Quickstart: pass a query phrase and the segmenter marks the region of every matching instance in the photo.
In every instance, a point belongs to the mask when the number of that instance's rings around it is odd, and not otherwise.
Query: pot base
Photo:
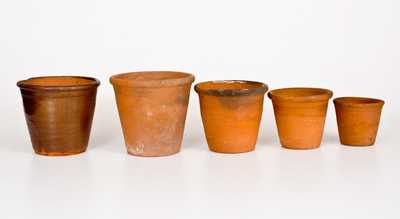
[[[168,153],[160,154],[149,154],[151,155],[144,154],[140,154],[132,152],[131,153],[128,149],[127,152],[127,153],[132,156],[141,157],[162,157],[174,155],[180,152],[181,151],[176,151]]]
[[[52,157],[51,156],[55,157],[70,156],[80,154],[85,152],[87,150],[81,150],[83,151],[69,152],[49,152],[39,151],[35,151],[34,150],[35,154],[43,156],[48,156]]]
[[[345,143],[341,143],[342,145],[350,147],[369,147],[374,146],[374,143],[370,144],[353,144]]]
[[[250,150],[236,151],[222,151],[216,150],[209,148],[209,150],[216,153],[229,154],[234,154],[247,153],[251,152],[255,150],[255,148],[249,149]]]
[[[291,150],[311,150],[320,148],[319,144],[318,146],[304,147],[288,146],[282,145],[283,148]]]

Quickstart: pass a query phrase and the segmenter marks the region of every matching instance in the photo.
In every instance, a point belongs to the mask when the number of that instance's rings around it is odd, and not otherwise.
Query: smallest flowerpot
[[[379,126],[381,113],[384,102],[383,100],[370,98],[358,97],[341,97],[334,99],[334,102],[336,113],[339,135],[341,144],[345,145],[356,146],[369,146],[374,144]]]
[[[264,83],[248,81],[241,81],[232,80],[228,81],[212,81],[200,83],[195,86],[195,90],[199,95],[201,114],[206,137],[209,148],[212,151],[222,153],[239,153],[252,151],[255,149],[263,107],[264,96],[268,88]]]

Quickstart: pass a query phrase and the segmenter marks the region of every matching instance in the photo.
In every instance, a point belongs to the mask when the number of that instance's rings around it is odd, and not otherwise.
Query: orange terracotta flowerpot
[[[341,97],[334,99],[334,103],[336,112],[337,122],[340,140],[341,144],[345,145],[356,146],[369,146],[374,144],[376,137],[379,125],[382,108],[385,102],[382,100],[370,98],[356,97]]]
[[[165,156],[174,154],[180,151],[184,128],[191,85],[195,77],[191,74],[179,72],[157,71],[152,72],[134,72],[115,75],[109,79],[114,88],[117,105],[124,136],[127,152],[132,155],[141,156]]]
[[[309,149],[318,148],[320,145],[323,133],[324,126],[328,102],[333,94],[331,90],[316,88],[284,88],[270,91],[267,96],[272,100],[277,127],[281,145],[286,148],[293,149]]]
[[[208,145],[211,151],[223,153],[239,153],[251,151],[255,149],[263,107],[264,96],[267,90],[267,85],[259,82],[245,81],[234,81],[212,81],[200,83],[195,86],[195,91],[199,94],[201,112],[204,129]]]
[[[97,79],[87,77],[71,76],[51,76],[47,77],[36,77],[20,81],[16,84],[20,89],[22,95],[25,115],[34,151],[38,154],[52,156],[60,156],[76,154],[84,152],[87,148],[95,106],[97,88],[100,83]]]

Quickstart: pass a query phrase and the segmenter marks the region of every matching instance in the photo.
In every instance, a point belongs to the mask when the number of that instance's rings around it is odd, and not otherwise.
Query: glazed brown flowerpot
[[[22,95],[25,115],[34,151],[38,154],[52,156],[60,156],[76,154],[86,151],[88,143],[95,106],[97,88],[100,84],[97,79],[87,77],[71,76],[51,76],[47,77],[36,77],[20,81],[16,84],[20,89]]]
[[[333,94],[331,90],[316,88],[284,88],[270,91],[267,96],[272,100],[277,127],[281,145],[286,148],[293,149],[311,149],[320,147],[324,126],[328,102]]]
[[[334,100],[337,121],[340,140],[341,144],[345,145],[356,146],[369,146],[374,144],[376,137],[379,125],[382,108],[385,102],[382,100],[370,98],[356,97],[341,97]]]
[[[132,155],[141,156],[165,156],[174,154],[180,152],[191,85],[195,77],[191,74],[180,72],[158,71],[152,72],[137,72],[118,74],[111,77],[110,81],[114,88],[118,110],[123,131],[127,152]]]
[[[233,81],[212,81],[200,83],[195,86],[195,90],[199,95],[201,114],[205,133],[208,145],[211,151],[223,153],[239,153],[252,151],[255,149],[263,107],[264,96],[267,90],[267,85],[259,82],[245,81]]]

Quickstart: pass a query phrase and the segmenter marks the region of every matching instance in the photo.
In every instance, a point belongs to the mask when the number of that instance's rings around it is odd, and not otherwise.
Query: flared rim
[[[273,100],[277,100],[292,101],[297,102],[312,101],[310,102],[317,101],[324,101],[328,100],[333,96],[333,92],[330,90],[322,88],[300,87],[293,87],[291,88],[284,88],[272,90],[268,93],[268,97]]]
[[[354,107],[361,107],[374,106],[379,107],[383,106],[385,102],[383,100],[374,98],[364,97],[357,97],[350,96],[346,97],[339,97],[334,99],[333,101],[335,105],[349,106]]]
[[[218,96],[236,96],[243,95],[260,94],[264,94],[268,91],[268,87],[265,83],[255,81],[237,80],[217,80],[213,81],[209,81],[203,82],[196,84],[194,88],[197,93]]]
[[[190,73],[175,71],[139,71],[135,72],[122,73],[117,74],[110,77],[110,83],[115,86],[122,86],[143,87],[161,87],[176,86],[180,86],[189,84],[193,83],[195,79],[194,75]]]
[[[17,85],[20,89],[43,90],[60,91],[71,90],[75,90],[86,89],[96,87],[100,85],[100,81],[95,78],[83,76],[43,76],[39,77],[32,77],[25,80],[17,81]]]

